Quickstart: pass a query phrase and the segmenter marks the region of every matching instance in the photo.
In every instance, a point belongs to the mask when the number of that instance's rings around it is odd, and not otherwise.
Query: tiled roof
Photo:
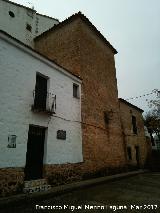
[[[143,112],[144,112],[142,109],[132,104],[125,100],[121,98],[119,98],[119,102],[120,101],[130,106],[131,107],[135,108],[135,109],[140,111]]]
[[[68,18],[58,24],[53,26],[53,27],[46,31],[41,34],[35,38],[36,39],[34,40],[39,39],[44,36],[50,32],[58,29],[61,28],[71,22],[78,18],[82,18],[80,19],[83,20],[97,35],[99,37],[106,43],[106,45],[110,47],[114,54],[118,53],[117,52],[117,51],[107,40],[101,33],[89,20],[85,15],[80,12],[79,12],[75,14],[74,14]]]

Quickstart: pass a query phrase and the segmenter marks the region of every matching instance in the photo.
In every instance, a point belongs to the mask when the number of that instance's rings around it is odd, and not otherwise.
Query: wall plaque
[[[17,136],[15,135],[9,135],[8,138],[8,146],[6,147],[11,148],[16,148],[16,140]]]
[[[66,131],[62,130],[58,130],[57,133],[57,139],[66,140]]]

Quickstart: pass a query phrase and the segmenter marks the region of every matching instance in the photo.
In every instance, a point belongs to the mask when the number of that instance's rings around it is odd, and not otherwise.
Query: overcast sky
[[[115,57],[118,83],[119,96],[125,99],[142,95],[150,92],[154,89],[160,89],[160,0],[42,0],[11,0],[13,1],[30,7],[34,6],[35,10],[40,13],[59,19],[61,21],[72,15],[74,13],[80,11],[86,15],[89,19],[114,47],[117,49],[118,53]],[[134,104],[146,110],[147,108],[145,98],[155,98],[154,94],[143,98],[129,100]]]

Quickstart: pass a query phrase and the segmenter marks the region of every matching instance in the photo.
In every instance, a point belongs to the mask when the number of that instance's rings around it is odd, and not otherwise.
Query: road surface
[[[110,182],[109,182],[83,189],[78,190],[39,202],[25,206],[18,206],[9,210],[9,208],[1,212],[23,213],[40,212],[61,212],[59,213],[67,212],[65,213],[72,212],[83,212],[87,213],[98,212],[120,212],[124,213],[145,212],[152,213],[156,212],[160,213],[160,173],[146,173]]]

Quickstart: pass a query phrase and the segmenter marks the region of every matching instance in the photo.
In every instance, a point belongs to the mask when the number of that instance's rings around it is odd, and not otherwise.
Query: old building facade
[[[57,20],[40,14],[34,10],[11,2],[7,0],[1,0],[0,5],[0,27],[2,31],[0,33],[0,65],[1,77],[0,81],[1,91],[0,126],[3,131],[1,132],[0,169],[0,190],[4,191],[4,183],[6,180],[6,190],[17,190],[20,183],[22,187],[24,179],[30,180],[44,178],[48,179],[49,183],[54,185],[96,176],[126,171],[127,166],[143,167],[147,156],[142,117],[142,110],[124,101],[118,99],[118,94],[115,63],[114,55],[117,53],[116,49],[111,45],[83,14],[79,13],[73,15],[61,23]],[[31,160],[35,160],[33,156],[34,149],[39,150],[37,154],[42,164],[38,166],[31,166]],[[37,148],[33,145],[31,141],[42,141]],[[10,178],[12,174],[13,184],[10,184]],[[38,176],[33,171],[39,171]],[[134,126],[136,122],[138,129]]]
[[[5,193],[8,189],[8,187],[14,191],[23,180],[40,179],[46,177],[45,170],[46,165],[72,163],[78,163],[83,161],[82,149],[81,118],[81,81],[78,77],[74,76],[61,67],[50,61],[33,50],[25,46],[20,42],[11,37],[7,34],[1,31],[0,34],[0,67],[1,72],[0,85],[0,98],[1,102],[0,107],[0,122],[1,134],[0,139],[1,143],[0,154],[0,191]],[[74,92],[75,85],[77,90]]]
[[[56,19],[37,13],[34,9],[23,6],[7,0],[1,0],[0,3],[0,29],[6,32],[24,43],[30,46],[33,46],[34,42],[33,41],[34,38],[50,28],[59,23],[60,22]]]
[[[47,31],[35,39],[35,49],[48,57],[52,60],[54,60],[61,64],[73,73],[78,75],[83,79],[82,90],[82,117],[83,151],[84,163],[83,167],[86,171],[90,170],[91,171],[100,170],[107,167],[121,167],[125,166],[125,160],[124,145],[120,121],[119,107],[117,85],[114,56],[117,52],[111,45],[89,21],[81,12],[70,17],[63,22]]]
[[[131,104],[125,100],[120,98],[119,100],[120,104],[120,108],[122,127],[124,136],[124,140],[126,145],[127,165],[140,168],[144,168],[144,167],[148,162],[148,157],[150,154],[151,149],[151,145],[150,140],[146,140],[146,136],[145,134],[143,117],[142,116],[143,110]]]

